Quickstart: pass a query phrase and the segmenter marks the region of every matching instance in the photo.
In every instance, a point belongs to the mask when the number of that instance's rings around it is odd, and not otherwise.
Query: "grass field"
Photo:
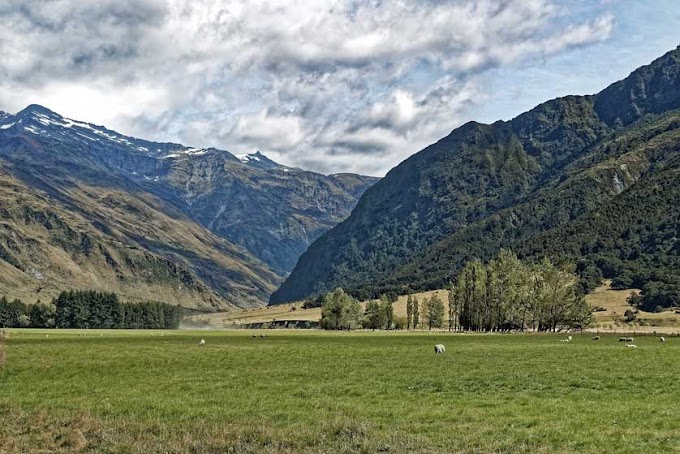
[[[680,374],[680,339],[672,338],[662,345],[655,336],[636,339],[637,349],[627,348],[611,335],[594,342],[586,335],[576,335],[570,344],[559,343],[560,335],[482,335],[435,333],[342,333],[275,331],[254,339],[250,331],[158,332],[103,331],[89,332],[14,330],[6,342],[6,361],[0,372],[0,452],[309,452],[423,452],[680,452],[680,395],[677,391],[677,378]],[[447,348],[445,355],[434,355],[433,344],[443,342]],[[197,346],[202,337],[207,345]]]

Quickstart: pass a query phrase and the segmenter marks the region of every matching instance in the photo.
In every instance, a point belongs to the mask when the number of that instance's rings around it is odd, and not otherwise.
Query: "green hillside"
[[[562,228],[591,229],[585,218],[598,218],[599,208],[613,204],[620,210],[633,211],[643,204],[653,206],[661,201],[626,196],[630,191],[645,198],[651,195],[642,189],[657,177],[665,181],[680,146],[678,107],[680,103],[680,49],[676,49],[594,96],[571,96],[549,101],[512,120],[488,125],[469,123],[400,164],[364,194],[351,216],[312,244],[289,277],[269,300],[271,304],[298,299],[340,286],[365,299],[389,289],[425,290],[439,288],[455,276],[461,265],[473,258],[491,259],[502,246],[516,249],[525,256],[555,255],[596,262],[606,276],[617,277],[627,270],[639,268],[634,263],[613,267],[581,247],[558,238]],[[582,234],[605,244],[599,254],[618,255],[620,260],[637,262],[637,256],[621,258],[616,249],[616,231],[604,228],[594,233],[589,231]],[[672,230],[673,210],[666,210],[653,222]],[[673,259],[656,260],[669,273]],[[543,243],[561,246],[537,248],[534,236]],[[663,255],[672,255],[675,246],[670,246]],[[613,217],[603,224],[616,222]]]
[[[241,249],[214,235],[189,219],[169,209],[163,202],[148,194],[76,183],[60,188],[52,186],[49,193],[30,187],[9,173],[5,163],[0,160],[0,296],[17,297],[29,302],[48,301],[62,290],[79,289],[93,289],[115,291],[127,300],[137,301],[154,300],[211,310],[255,305],[267,296],[278,277]]]

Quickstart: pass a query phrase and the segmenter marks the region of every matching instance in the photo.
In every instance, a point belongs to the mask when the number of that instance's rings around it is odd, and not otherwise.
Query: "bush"
[[[633,310],[629,309],[627,309],[624,313],[625,320],[628,324],[636,319],[636,315]]]
[[[394,318],[394,326],[396,330],[402,330],[406,329],[407,325],[407,318],[404,316],[397,316],[395,317]]]
[[[630,305],[635,307],[639,307],[643,304],[643,300],[642,296],[635,292],[631,292],[629,296],[626,301]]]

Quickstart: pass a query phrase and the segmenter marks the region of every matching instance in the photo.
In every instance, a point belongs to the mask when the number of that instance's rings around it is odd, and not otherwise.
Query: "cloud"
[[[264,110],[252,115],[244,115],[240,117],[233,128],[226,133],[238,142],[258,144],[257,143],[267,144],[268,149],[281,153],[298,146],[304,138],[302,122],[302,118],[297,116],[289,115],[272,115],[268,112]]]
[[[68,116],[101,123],[125,133],[151,139],[179,141],[191,145],[222,147],[237,153],[260,149],[290,165],[307,166],[324,172],[355,171],[381,174],[415,151],[441,137],[462,122],[470,108],[485,97],[478,76],[489,69],[532,57],[543,57],[606,39],[612,32],[614,17],[606,11],[589,20],[571,16],[568,8],[547,0],[446,1],[432,0],[339,0],[312,2],[299,0],[195,1],[130,0],[25,2],[20,0],[0,0],[0,53],[0,107],[17,111],[30,102],[41,103]]]

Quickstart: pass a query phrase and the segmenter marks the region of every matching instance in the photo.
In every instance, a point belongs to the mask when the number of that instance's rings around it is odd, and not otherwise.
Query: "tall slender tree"
[[[455,331],[456,309],[456,289],[452,282],[450,282],[448,292],[448,327],[449,331]]]
[[[388,297],[388,295],[382,295],[380,301],[381,310],[383,319],[382,320],[382,324],[385,329],[391,329],[393,324],[394,318],[393,302],[391,298]]]
[[[407,329],[408,331],[411,327],[413,311],[413,298],[411,294],[412,293],[409,293],[407,299],[406,309],[407,313]]]
[[[366,304],[364,324],[364,328],[371,329],[380,329],[382,326],[383,313],[380,304],[377,300],[371,300]]]
[[[579,282],[573,266],[557,265],[545,260],[538,265],[531,266],[524,264],[511,252],[502,250],[496,258],[485,265],[477,260],[470,261],[459,274],[456,286],[449,294],[450,301],[449,312],[454,305],[458,307],[456,317],[462,329],[480,331],[500,331],[532,329],[539,331],[558,331],[564,329],[584,328],[590,322],[591,312],[580,291]]]
[[[417,297],[415,296],[413,297],[412,308],[412,313],[413,321],[412,325],[414,329],[417,329],[420,319],[420,303]]]

